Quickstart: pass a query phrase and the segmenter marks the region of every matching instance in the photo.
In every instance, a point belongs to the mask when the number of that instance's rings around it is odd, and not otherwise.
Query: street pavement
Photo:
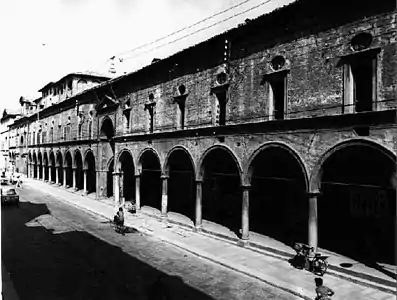
[[[52,300],[65,299],[149,299],[150,293],[157,292],[163,289],[170,294],[172,299],[298,299],[298,297],[267,284],[260,280],[245,275],[182,250],[154,237],[132,230],[124,236],[116,233],[107,218],[70,206],[58,197],[48,194],[38,183],[34,185],[25,185],[21,193],[21,208],[2,208],[2,261],[10,277],[16,292],[21,300],[28,299]],[[164,275],[164,279],[158,280],[160,275]]]

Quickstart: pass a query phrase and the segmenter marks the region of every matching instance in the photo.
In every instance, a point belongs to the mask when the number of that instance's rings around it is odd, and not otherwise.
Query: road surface
[[[2,261],[9,272],[15,288],[21,300],[94,299],[149,299],[150,292],[161,291],[160,285],[154,285],[160,274],[167,275],[160,280],[172,299],[200,299],[204,300],[217,299],[298,299],[294,296],[256,280],[195,256],[165,243],[153,237],[146,236],[136,232],[129,233],[124,236],[116,233],[106,219],[80,210],[44,193],[25,186],[21,193],[21,201],[20,208],[2,208]]]

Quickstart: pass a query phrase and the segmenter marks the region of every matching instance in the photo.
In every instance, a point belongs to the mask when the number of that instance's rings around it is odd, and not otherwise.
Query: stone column
[[[59,185],[59,166],[55,166],[55,184],[58,185]]]
[[[161,209],[161,216],[163,217],[167,217],[168,198],[168,180],[169,176],[165,175],[163,175],[161,176],[162,182],[162,190]]]
[[[202,224],[202,185],[203,181],[201,180],[196,180],[196,198],[195,217],[195,226],[196,230],[200,231]]]
[[[52,183],[52,167],[48,167],[50,166],[46,167],[48,168],[48,172],[49,176],[48,179],[49,183]]]
[[[120,172],[113,172],[114,186],[114,190],[113,188],[114,195],[115,207],[118,208],[120,204]]]
[[[35,179],[39,179],[39,166],[37,163],[35,166],[36,171],[36,175]]]
[[[247,241],[249,238],[249,191],[251,187],[250,185],[242,185],[242,227],[241,238],[243,242]]]
[[[309,214],[308,235],[308,242],[309,246],[314,247],[314,251],[316,251],[318,246],[318,230],[317,209],[317,202],[318,196],[321,194],[318,192],[312,192],[308,194],[309,202]]]
[[[89,170],[85,169],[82,171],[84,172],[83,179],[83,191],[86,196],[88,194],[87,185],[87,181],[88,171]]]
[[[63,167],[63,185],[66,189],[67,181],[67,167]]]
[[[140,199],[140,175],[135,175],[135,203],[137,212],[139,209],[140,211],[141,206]]]
[[[42,165],[42,180],[44,183],[45,179],[45,165]]]
[[[72,169],[73,175],[73,190],[77,190],[77,184],[76,186],[77,182],[77,168],[73,167]]]

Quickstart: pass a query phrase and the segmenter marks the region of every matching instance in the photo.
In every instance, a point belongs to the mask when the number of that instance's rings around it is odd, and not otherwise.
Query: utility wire
[[[121,56],[128,53],[133,52],[140,49],[145,47],[156,43],[167,38],[175,35],[181,32],[194,27],[202,23],[231,10],[251,1],[253,0],[246,0],[244,1],[239,3],[222,11],[221,11],[203,19],[195,23],[188,26],[182,28],[165,36],[159,38],[151,42],[146,43],[136,47],[130,50],[125,51],[115,55],[116,56]]]
[[[174,43],[205,30],[209,29],[213,27],[236,17],[251,11],[275,0],[266,0],[257,5],[250,8],[242,12],[233,15],[227,18],[221,20],[206,27],[201,28],[193,32],[164,44],[152,48],[146,51],[141,52],[134,56],[131,54],[124,57],[120,59],[120,62],[133,58],[141,56],[147,53]],[[156,40],[142,45],[127,51],[122,52],[113,56],[105,61],[100,66],[105,65],[111,60],[115,58],[135,51],[156,43],[167,38],[175,35],[181,32],[194,27],[217,16],[236,8],[253,0],[246,0],[242,2],[229,8],[215,14],[202,20],[167,35]]]
[[[238,13],[207,26],[199,29],[169,42],[152,48],[146,51],[139,53],[138,54],[133,56],[133,58],[135,58],[152,51],[174,43],[188,37],[200,32],[208,29],[227,21],[231,19],[251,11],[271,2],[275,0],[266,0],[257,5],[254,6],[242,12]],[[123,59],[126,60],[130,59],[132,58],[128,56]]]

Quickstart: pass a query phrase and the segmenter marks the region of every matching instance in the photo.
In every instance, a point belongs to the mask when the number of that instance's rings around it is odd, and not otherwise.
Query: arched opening
[[[36,178],[37,178],[38,170],[38,166],[36,154],[37,153],[33,153],[33,177]]]
[[[55,182],[56,178],[56,174],[55,161],[55,157],[53,152],[51,152],[50,155],[49,160],[50,158],[50,164],[51,180],[53,182]]]
[[[142,167],[141,178],[141,188],[140,192],[141,200],[141,206],[149,206],[161,210],[161,194],[162,190],[161,173],[161,168],[159,160],[157,156],[154,152],[148,150],[143,153],[141,157],[140,162]]]
[[[113,124],[110,118],[106,117],[103,122],[100,129],[100,140],[102,145],[101,146],[103,150],[104,153],[111,153],[111,155],[115,155],[115,144],[113,139],[115,132]]]
[[[167,161],[167,169],[169,177],[168,182],[168,211],[181,214],[189,218],[194,221],[195,213],[195,176],[194,169],[191,158],[187,152],[181,149],[177,149],[171,153]]]
[[[106,193],[107,197],[113,197],[114,193],[113,188],[113,180],[114,164],[114,160],[112,157],[110,162],[107,173],[107,188]]]
[[[254,158],[249,167],[250,183],[251,183],[250,196],[249,226],[251,232],[267,236],[286,244],[291,245],[294,241],[308,243],[308,212],[307,185],[306,174],[299,160],[289,148],[271,145],[261,150]],[[255,239],[255,234],[251,234],[251,238]]]
[[[241,217],[242,195],[240,185],[240,172],[235,160],[230,152],[222,148],[216,148],[209,151],[202,163],[201,171],[203,175],[202,200],[202,208],[203,228],[207,227],[214,226],[213,230],[217,230],[216,224],[225,227],[239,237],[241,226]]]
[[[103,122],[101,127],[100,134],[101,137],[105,137],[108,139],[112,139],[114,135],[114,128],[112,122],[110,118],[105,118]]]
[[[48,181],[49,179],[49,165],[47,152],[44,152],[44,157],[43,161],[44,165],[44,180]]]
[[[79,150],[75,151],[75,158],[76,176],[76,189],[78,190],[82,190],[84,186],[84,179],[82,155],[81,154]]]
[[[72,161],[72,157],[70,151],[66,152],[65,158],[66,176],[65,181],[66,179],[66,186],[68,187],[72,187],[73,185],[73,178]]]
[[[120,190],[120,198],[124,198],[125,201],[131,201],[135,204],[135,186],[134,173],[135,173],[133,161],[131,154],[127,151],[123,151],[119,159],[120,161],[120,170],[122,173],[122,175],[120,179],[120,185],[121,183]]]
[[[86,154],[85,159],[85,161],[87,181],[86,183],[87,187],[87,194],[96,192],[96,175],[95,158],[92,151],[90,151]]]
[[[43,164],[42,155],[40,151],[38,154],[38,166],[39,170],[38,171],[39,175],[39,179],[43,179]]]
[[[396,158],[384,150],[374,145],[360,144],[352,144],[337,150],[326,159],[322,166],[321,173],[321,197],[318,202],[319,246],[370,264],[379,263],[395,264],[395,247],[396,191],[394,186]]]
[[[62,154],[59,152],[57,152],[56,157],[56,164],[58,167],[58,182],[61,186],[63,183],[63,179],[64,181],[63,174],[63,165]]]

